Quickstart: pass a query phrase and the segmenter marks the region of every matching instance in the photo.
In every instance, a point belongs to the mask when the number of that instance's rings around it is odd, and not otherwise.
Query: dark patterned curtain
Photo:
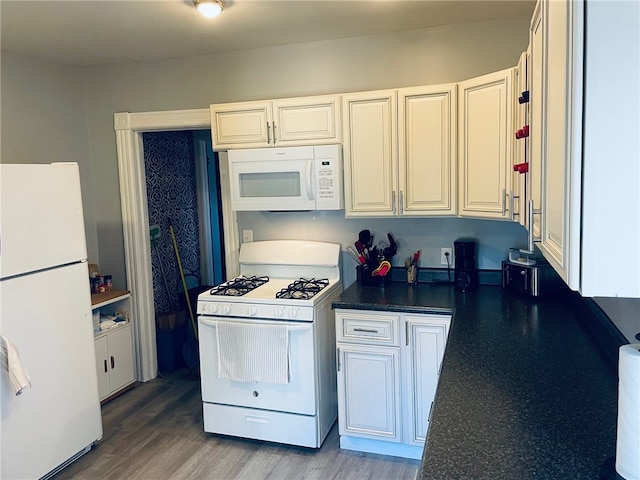
[[[176,131],[143,133],[143,141],[149,221],[149,226],[159,226],[159,234],[151,246],[155,308],[156,314],[180,309],[180,302],[183,289],[172,239],[169,228],[173,228],[188,289],[199,284],[200,260],[199,234],[194,146],[192,133],[188,131],[177,132]]]

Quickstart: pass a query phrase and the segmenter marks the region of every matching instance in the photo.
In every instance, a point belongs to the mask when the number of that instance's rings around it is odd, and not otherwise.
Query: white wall
[[[333,242],[341,244],[343,248],[356,242],[359,230],[368,229],[375,235],[374,243],[387,238],[387,233],[391,232],[398,243],[398,251],[392,260],[392,266],[404,266],[404,259],[420,248],[421,252],[420,267],[432,267],[443,268],[440,264],[440,248],[445,247],[453,248],[453,242],[459,238],[473,238],[477,240],[477,259],[479,269],[500,270],[502,260],[506,259],[510,247],[525,248],[527,243],[527,232],[519,224],[489,220],[445,218],[415,219],[406,218],[392,219],[345,219],[343,212],[322,212],[275,213],[263,212],[238,212],[238,223],[240,230],[249,229],[254,230],[254,241],[272,239],[300,239]],[[348,285],[355,280],[355,262],[346,255],[343,259],[343,284]]]
[[[0,97],[1,101],[1,139],[0,162],[5,163],[30,163],[75,162],[79,164],[81,179],[88,256],[91,263],[99,263],[92,167],[88,142],[87,125],[81,74],[80,69],[53,62],[31,58],[9,52],[3,51],[0,59],[1,67]]]
[[[122,235],[120,206],[117,200],[118,179],[113,114],[117,112],[135,112],[205,108],[212,103],[298,96],[453,82],[516,65],[520,54],[527,47],[529,18],[518,17],[511,19],[338,40],[251,50],[217,55],[85,68],[84,75],[90,144],[95,178],[102,179],[96,186],[97,198],[110,200],[97,202],[96,211],[101,261],[116,278],[124,278],[124,251]],[[329,230],[337,231],[343,228],[342,220],[328,225]]]

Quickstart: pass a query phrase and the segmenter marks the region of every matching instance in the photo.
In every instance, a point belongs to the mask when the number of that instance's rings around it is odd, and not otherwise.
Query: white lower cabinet
[[[105,400],[113,397],[134,383],[135,379],[132,324],[128,320],[124,325],[120,325],[104,331],[98,331],[94,336],[96,369],[98,380],[98,390],[100,401]],[[128,314],[130,310],[130,293],[113,291],[92,295],[92,306],[94,313],[112,314],[119,310]]]
[[[341,368],[339,372],[340,380],[338,385],[339,409],[345,415],[339,415],[339,427],[341,434],[367,438],[384,438],[388,441],[400,442],[400,393],[399,348],[394,348],[359,346],[341,346],[340,351]]]
[[[446,315],[408,314],[388,312],[336,309],[336,324],[338,385],[338,419],[341,448],[409,458],[421,458],[428,430],[430,410],[434,399],[451,317]]]
[[[100,336],[95,339],[96,361],[96,367],[98,375],[98,383],[99,397],[102,400],[134,382],[134,376],[131,323],[113,329]]]

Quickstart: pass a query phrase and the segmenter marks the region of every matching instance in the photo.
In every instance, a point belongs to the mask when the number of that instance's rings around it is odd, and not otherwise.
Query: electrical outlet
[[[441,265],[447,265],[452,266],[453,259],[452,252],[452,248],[441,248]],[[445,254],[448,254],[448,261],[447,259],[447,255]]]
[[[242,233],[242,242],[245,243],[253,242],[253,230],[243,230]]]

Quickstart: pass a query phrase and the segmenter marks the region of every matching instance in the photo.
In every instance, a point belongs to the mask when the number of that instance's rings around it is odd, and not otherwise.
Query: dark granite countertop
[[[426,313],[454,311],[426,445],[418,479],[595,479],[608,476],[615,450],[617,381],[615,365],[604,355],[587,325],[591,321],[578,296],[568,291],[554,298],[538,299],[507,293],[498,286],[480,286],[476,292],[458,292],[450,285],[419,284],[411,286],[397,282],[385,287],[362,287],[357,282],[344,291],[332,307]]]

